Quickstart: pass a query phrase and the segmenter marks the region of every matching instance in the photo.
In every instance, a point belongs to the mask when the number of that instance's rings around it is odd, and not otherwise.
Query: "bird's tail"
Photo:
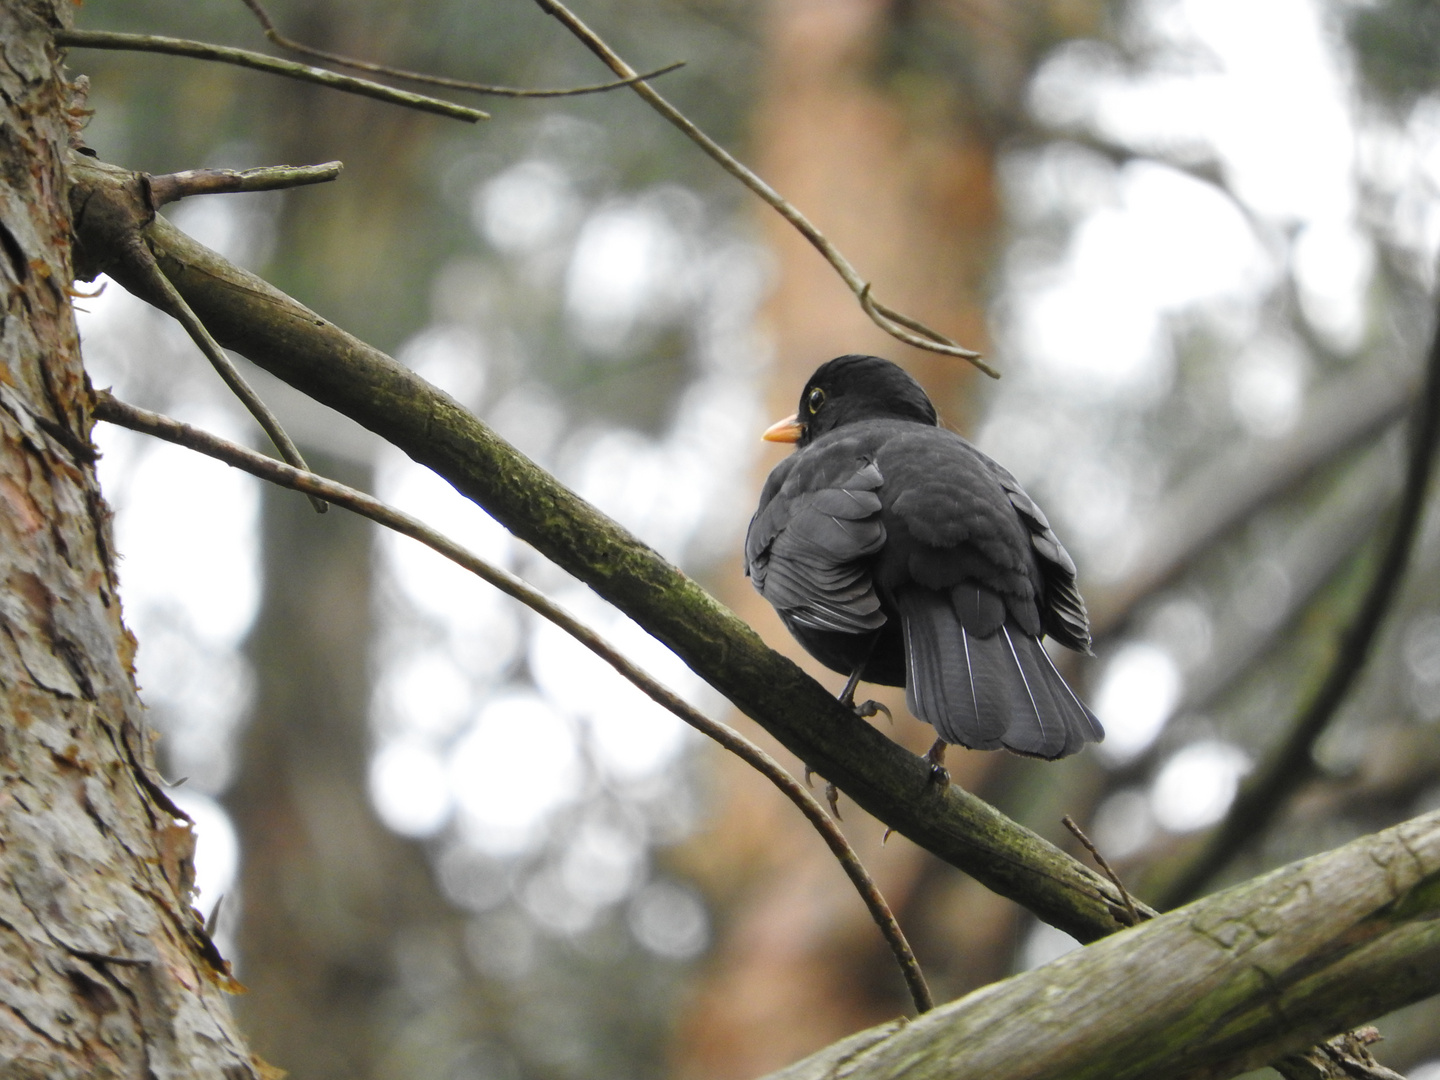
[[[977,612],[996,612],[996,604],[955,604],[953,592],[911,587],[898,591],[894,599],[902,617],[906,650],[907,704],[912,714],[931,724],[946,742],[977,749],[1007,748],[1024,755],[1053,759],[1072,754],[1088,742],[1104,738],[1099,722],[1058,673],[1038,639],[1026,633],[999,609],[999,618],[977,618]]]

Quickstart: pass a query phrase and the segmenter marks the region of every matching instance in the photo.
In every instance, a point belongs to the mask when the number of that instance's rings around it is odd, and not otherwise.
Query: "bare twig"
[[[232,47],[160,36],[71,29],[55,31],[55,42],[61,46],[115,50],[153,52],[231,64],[312,83],[398,105],[470,122],[489,119],[489,113],[454,103],[389,87],[375,82]]]
[[[899,340],[925,350],[966,359],[989,376],[998,379],[999,373],[979,359],[979,354],[963,347],[944,335],[874,300],[870,293],[870,285],[830,240],[796,208],[760,177],[702,131],[679,110],[645,82],[635,81],[631,87],[637,94],[704,151],[723,168],[779,213],[821,253],[855,295],[866,313],[879,327]],[[536,0],[540,7],[559,21],[614,72],[627,79],[635,79],[636,71],[579,18],[558,0]]]
[[[1062,822],[1067,828],[1086,849],[1120,894],[1132,927],[1141,921],[1141,916],[1130,893],[1114,870],[1095,845],[1074,820],[1068,814],[1062,817]]]
[[[164,309],[181,324],[227,385],[261,426],[285,460],[298,469],[309,470],[298,448],[285,431],[277,418],[239,372],[199,318],[165,275],[142,240],[137,236],[130,246],[129,261],[135,271],[141,275],[164,302]],[[328,507],[322,499],[311,496],[311,502],[317,513],[324,513]]]
[[[156,208],[193,195],[265,191],[316,184],[336,179],[344,168],[341,161],[332,161],[312,166],[282,166],[255,168],[241,171],[224,169],[199,169],[145,177],[152,205]]]
[[[892,949],[919,1013],[933,1008],[933,1002],[921,969],[889,906],[844,835],[816,799],[773,758],[734,729],[699,712],[622,655],[600,636],[519,578],[486,562],[416,519],[353,488],[281,462],[168,417],[129,405],[103,390],[95,394],[94,417],[170,441],[205,454],[268,481],[345,508],[422,543],[530,608],[582,643],[653,700],[761,772],[795,804],[818,831],[851,880]]]
[[[255,15],[268,39],[277,46],[293,52],[340,66],[433,86],[487,95],[514,98],[550,98],[580,96],[604,92],[660,77],[685,66],[683,61],[673,63],[646,73],[601,84],[559,89],[528,89],[505,87],[413,71],[361,60],[309,46],[281,34],[268,12],[258,0],[241,0]]]
[[[1167,908],[1194,898],[1254,838],[1261,833],[1293,792],[1314,773],[1313,749],[1358,677],[1401,581],[1422,517],[1440,431],[1440,328],[1437,324],[1430,347],[1424,388],[1415,406],[1405,484],[1392,532],[1368,592],[1353,622],[1341,636],[1334,661],[1317,691],[1300,713],[1284,742],[1248,780],[1220,826],[1213,832],[1195,859],[1176,877],[1160,907]]]

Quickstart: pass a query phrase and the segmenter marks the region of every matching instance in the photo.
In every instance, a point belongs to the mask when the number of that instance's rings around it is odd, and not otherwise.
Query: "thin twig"
[[[56,45],[113,50],[153,52],[226,63],[313,83],[398,105],[470,122],[489,119],[489,113],[451,102],[390,87],[375,82],[228,46],[160,36],[83,30],[60,30],[55,33]]]
[[[1086,849],[1120,894],[1130,921],[1128,925],[1135,926],[1142,920],[1132,897],[1120,878],[1100,852],[1096,846],[1073,819],[1068,814],[1062,817],[1062,822],[1067,828]]]
[[[265,191],[297,187],[331,181],[337,178],[343,169],[343,163],[338,160],[310,166],[281,166],[254,168],[246,170],[200,169],[157,175],[146,175],[145,180],[149,188],[152,207],[156,208],[195,195]]]
[[[439,87],[508,98],[550,98],[580,96],[604,92],[660,77],[685,66],[683,61],[675,62],[646,73],[601,84],[559,89],[528,89],[505,87],[412,71],[357,59],[306,45],[282,35],[268,12],[258,0],[241,0],[255,15],[268,39],[277,46],[293,52],[340,66]]]
[[[1247,781],[1220,826],[1213,832],[1195,859],[1181,871],[1168,889],[1160,908],[1167,909],[1192,899],[1266,827],[1294,791],[1314,774],[1313,749],[1359,676],[1403,576],[1422,519],[1440,428],[1440,326],[1437,322],[1429,353],[1425,384],[1415,406],[1405,483],[1393,530],[1365,599],[1351,624],[1340,637],[1338,653],[1323,682],[1297,718],[1284,742]]]
[[[286,461],[297,468],[308,471],[308,466],[298,448],[285,431],[278,419],[239,372],[199,318],[165,275],[144,242],[136,237],[129,250],[130,262],[164,301],[166,311],[181,324],[227,385],[261,426]],[[327,508],[325,501],[312,496],[310,501],[317,513],[325,513]]]
[[[918,1012],[926,1012],[934,1006],[921,969],[891,909],[846,838],[818,801],[773,758],[730,726],[706,717],[627,659],[600,636],[519,578],[494,566],[415,519],[355,489],[286,464],[173,419],[131,406],[102,390],[95,393],[94,417],[151,435],[203,453],[270,482],[299,491],[350,510],[425,545],[484,580],[561,628],[596,654],[650,698],[761,772],[799,808],[821,835],[853,883],[894,953]]]
[[[637,94],[697,145],[723,168],[779,213],[821,253],[855,295],[866,313],[879,327],[898,339],[921,349],[965,359],[993,378],[999,378],[999,373],[979,359],[980,354],[963,347],[936,331],[875,301],[870,295],[870,286],[849,261],[803,214],[760,177],[702,131],[679,110],[645,82],[637,81],[631,87]],[[633,80],[637,73],[590,28],[558,0],[535,0],[541,8],[559,21],[616,74]]]

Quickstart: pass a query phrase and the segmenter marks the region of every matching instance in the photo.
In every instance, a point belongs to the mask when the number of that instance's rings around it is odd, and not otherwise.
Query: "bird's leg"
[[[950,780],[948,770],[944,765],[944,760],[948,744],[942,739],[937,739],[925,756],[930,768],[929,783],[943,788],[949,786]]]
[[[882,712],[894,723],[890,711],[884,704],[871,700],[857,705],[853,699],[864,669],[868,663],[879,636],[878,631],[872,638],[868,649],[849,677],[838,699],[840,703],[850,708],[862,719],[870,718]],[[825,794],[833,815],[837,820],[841,820],[838,801],[840,791],[832,781],[826,785]],[[805,772],[807,787],[810,781],[811,770],[807,765]]]
[[[848,679],[839,697],[840,702],[850,708],[862,719],[868,719],[883,713],[893,725],[893,717],[889,708],[882,703],[872,700],[868,700],[857,705],[853,699],[864,669],[868,663],[878,640],[878,631],[872,638],[869,648]]]

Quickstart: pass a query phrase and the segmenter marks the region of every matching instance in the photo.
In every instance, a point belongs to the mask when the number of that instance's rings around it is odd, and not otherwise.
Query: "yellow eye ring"
[[[809,411],[812,415],[816,413],[826,397],[823,390],[817,387],[811,390],[808,396],[807,402]]]

